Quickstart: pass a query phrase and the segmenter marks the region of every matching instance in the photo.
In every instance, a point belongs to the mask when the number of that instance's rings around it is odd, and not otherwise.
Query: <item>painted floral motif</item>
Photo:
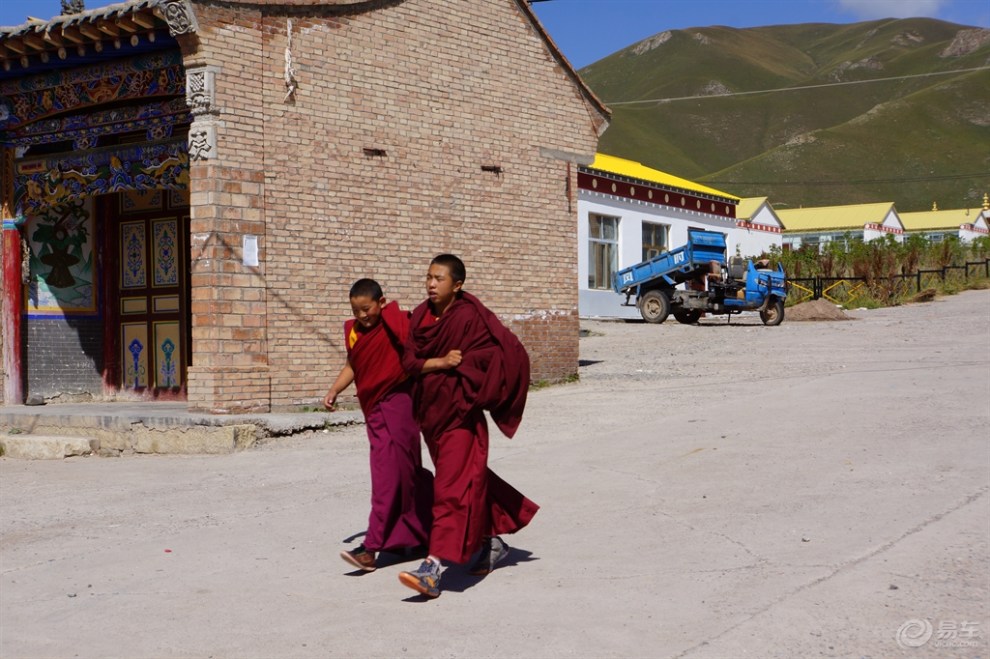
[[[159,386],[167,388],[176,386],[175,376],[176,374],[176,367],[172,357],[175,348],[175,344],[170,338],[166,338],[162,343],[160,347],[164,357],[164,362],[161,366],[160,371],[160,381]]]
[[[174,286],[178,284],[178,272],[176,260],[177,247],[176,242],[176,222],[173,220],[154,222],[153,233],[153,241],[155,252],[154,286]]]
[[[31,238],[42,246],[39,260],[43,265],[51,266],[51,270],[43,276],[49,286],[59,288],[68,288],[76,283],[69,267],[80,263],[81,256],[78,252],[88,241],[88,232],[83,222],[87,216],[81,204],[71,204],[55,210],[41,221]]]
[[[136,390],[141,387],[141,381],[142,377],[145,373],[145,369],[140,362],[140,357],[144,347],[140,340],[134,338],[127,347],[132,356],[132,365],[128,365],[128,378],[133,380],[133,386]]]
[[[168,190],[169,198],[169,203],[172,208],[189,205],[189,198],[187,190]]]
[[[146,285],[145,266],[145,236],[143,223],[127,223],[122,226],[121,246],[124,254],[122,274],[122,288],[142,288]]]
[[[163,196],[161,190],[151,190],[149,191],[128,191],[120,195],[120,201],[121,211],[128,213],[160,209]]]
[[[25,299],[26,311],[32,314],[53,315],[95,312],[94,257],[92,238],[92,219],[84,201],[75,201],[45,209],[42,213],[30,217],[26,225],[26,235],[28,239],[28,283]]]

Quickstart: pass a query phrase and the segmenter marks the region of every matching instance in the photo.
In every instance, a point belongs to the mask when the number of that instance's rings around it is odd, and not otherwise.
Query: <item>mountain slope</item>
[[[990,32],[928,19],[904,19],[842,25],[812,24],[740,29],[714,27],[664,32],[616,53],[580,71],[585,80],[613,110],[612,125],[600,141],[599,150],[698,180],[742,196],[768,195],[782,207],[894,200],[900,210],[923,210],[936,200],[942,208],[976,204],[990,185],[990,176],[957,178],[961,175],[990,172],[990,53]],[[781,92],[751,93],[784,88]],[[981,71],[955,72],[983,67]]]

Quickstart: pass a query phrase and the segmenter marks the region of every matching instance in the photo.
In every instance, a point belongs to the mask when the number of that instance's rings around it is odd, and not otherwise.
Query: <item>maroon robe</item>
[[[371,492],[371,509],[364,544],[369,551],[391,550],[421,546],[427,543],[432,520],[432,474],[422,467],[420,434],[412,412],[411,387],[400,360],[401,342],[408,332],[408,316],[392,301],[382,308],[381,322],[369,330],[364,330],[352,320],[345,323],[345,344],[348,348],[348,360],[354,372],[358,398],[364,413],[370,446]]]
[[[363,543],[369,551],[390,551],[427,545],[432,524],[432,474],[422,466],[420,434],[412,413],[412,402],[408,383],[403,383],[384,395],[366,417],[366,429],[370,444],[371,506],[367,530]]]
[[[527,525],[539,508],[487,467],[489,434],[483,410],[488,410],[495,422],[506,436],[513,437],[521,420],[529,385],[529,358],[522,344],[478,299],[462,291],[439,319],[434,317],[428,300],[414,310],[411,322],[412,329],[403,352],[403,364],[407,373],[420,373],[427,359],[444,356],[452,349],[462,350],[462,363],[455,368],[420,374],[413,386],[414,409],[435,466],[433,518],[429,554],[462,564],[480,547],[483,537],[513,533]]]
[[[397,302],[390,302],[381,308],[381,322],[366,331],[354,318],[345,322],[344,330],[349,362],[353,370],[358,399],[366,416],[380,399],[393,388],[407,379],[408,375],[403,368],[400,353],[404,339],[408,335],[409,321],[407,313],[401,311]]]

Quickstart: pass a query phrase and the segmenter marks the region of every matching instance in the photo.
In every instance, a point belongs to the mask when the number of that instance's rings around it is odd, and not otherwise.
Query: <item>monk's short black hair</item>
[[[458,257],[452,254],[439,254],[431,260],[431,265],[435,264],[444,266],[448,268],[451,274],[452,278],[456,282],[464,282],[466,278],[466,269],[462,260]]]
[[[362,297],[368,297],[373,300],[378,301],[384,297],[383,290],[378,282],[369,278],[363,278],[356,281],[352,286],[349,293],[349,298]]]

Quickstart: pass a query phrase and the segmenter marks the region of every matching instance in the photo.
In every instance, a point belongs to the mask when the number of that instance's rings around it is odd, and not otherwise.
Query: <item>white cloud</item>
[[[851,13],[862,19],[869,19],[891,17],[899,18],[919,16],[924,17],[937,17],[940,9],[949,4],[948,0],[838,0],[838,4],[841,9]]]

